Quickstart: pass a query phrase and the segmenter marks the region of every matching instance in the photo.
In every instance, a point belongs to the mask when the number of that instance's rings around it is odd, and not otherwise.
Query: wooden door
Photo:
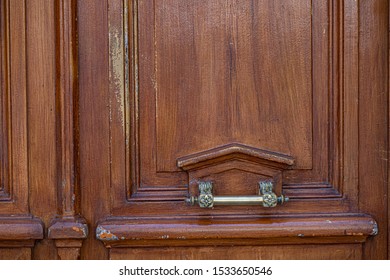
[[[82,1],[68,0],[28,2],[3,0],[1,5],[2,71],[1,120],[2,134],[0,209],[0,239],[8,249],[0,249],[5,258],[17,258],[23,248],[26,258],[146,259],[388,259],[388,246],[389,72],[388,42],[389,2],[385,0],[366,1],[268,0],[138,0]],[[19,223],[21,240],[11,236],[7,228],[10,223]],[[25,30],[26,34],[13,35],[13,29]],[[33,224],[34,232],[26,232],[26,224]],[[16,15],[25,15],[26,21],[16,21]],[[17,138],[11,136],[24,131],[26,136]],[[218,205],[220,200],[230,200],[229,205]],[[263,200],[255,205],[247,200]],[[282,203],[273,204],[276,195]],[[264,191],[263,186],[272,186],[272,190]],[[23,69],[21,77],[14,69]],[[214,204],[206,206],[213,196]],[[265,207],[270,200],[273,207]]]

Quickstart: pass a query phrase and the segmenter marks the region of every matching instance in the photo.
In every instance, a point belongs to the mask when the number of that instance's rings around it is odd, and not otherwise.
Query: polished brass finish
[[[282,204],[288,200],[288,198],[281,195],[279,198],[273,191],[273,185],[272,181],[260,181],[259,184],[259,195],[247,196],[213,196],[213,186],[212,182],[199,182],[198,186],[199,188],[199,196],[192,196],[186,199],[186,201],[189,205],[193,205],[198,204],[202,208],[212,208],[216,205],[261,205],[264,207],[274,207],[278,204]]]

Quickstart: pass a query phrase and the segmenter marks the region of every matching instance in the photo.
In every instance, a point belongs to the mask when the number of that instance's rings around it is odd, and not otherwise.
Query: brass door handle
[[[263,181],[259,183],[259,195],[243,196],[213,196],[213,186],[212,182],[199,182],[198,186],[199,188],[199,196],[191,196],[186,199],[187,204],[192,205],[198,204],[202,208],[211,208],[216,205],[261,205],[264,207],[274,207],[278,204],[282,204],[288,201],[288,198],[282,195],[278,197],[273,191],[273,183],[270,181]]]

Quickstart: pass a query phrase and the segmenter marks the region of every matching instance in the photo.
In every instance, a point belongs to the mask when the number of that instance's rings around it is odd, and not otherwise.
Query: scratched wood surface
[[[35,0],[0,0],[0,259],[371,259],[389,259],[389,134],[389,0],[360,1],[348,0],[309,1],[189,0]],[[197,195],[197,181],[213,180],[216,195],[253,195],[258,193],[258,180],[273,180],[277,195],[283,193],[291,198],[289,202],[272,209],[249,206],[224,206],[207,209],[187,206],[184,202],[187,195]]]

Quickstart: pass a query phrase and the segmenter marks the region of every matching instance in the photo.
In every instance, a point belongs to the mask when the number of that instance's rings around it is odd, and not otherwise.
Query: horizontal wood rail
[[[43,239],[44,235],[44,229],[42,221],[36,218],[28,216],[14,217],[16,216],[2,216],[0,219],[0,247],[16,246],[31,247],[34,245],[35,240]]]
[[[370,236],[376,235],[378,231],[376,221],[368,215],[354,214],[336,215],[329,215],[304,216],[252,217],[207,217],[191,218],[185,217],[173,219],[169,218],[123,218],[119,217],[107,219],[98,224],[96,231],[96,238],[104,242],[106,247],[161,246],[184,246],[190,242],[192,246],[217,245],[253,245],[276,244],[356,243],[362,243]]]

